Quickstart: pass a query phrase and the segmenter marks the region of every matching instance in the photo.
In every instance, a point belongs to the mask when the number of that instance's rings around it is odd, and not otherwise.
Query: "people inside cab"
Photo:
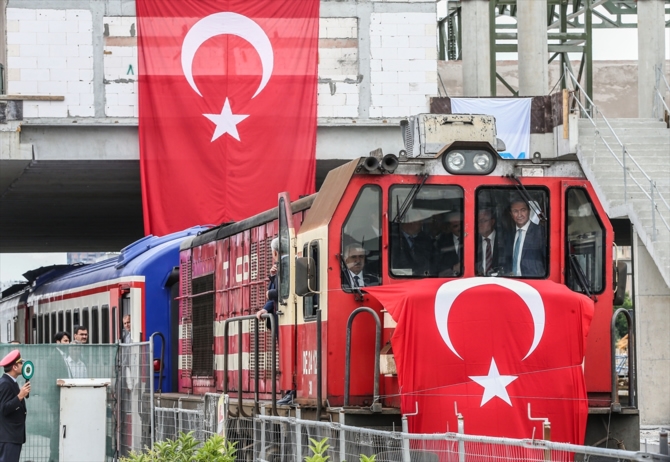
[[[510,202],[510,211],[511,217],[515,225],[514,234],[512,242],[512,260],[511,275],[519,277],[543,277],[546,273],[546,235],[543,227],[531,221],[531,210],[529,205],[525,200],[520,197],[515,197]]]
[[[346,268],[342,277],[342,285],[343,289],[360,288],[371,286],[379,285],[380,281],[378,275],[370,273],[366,271],[366,252],[362,245],[358,244],[350,244],[345,247],[343,256]]]
[[[423,220],[420,213],[414,209],[410,209],[405,215],[400,223],[393,226],[391,241],[391,274],[398,276],[430,276],[432,273],[434,249],[433,242],[427,233],[423,231]]]
[[[496,221],[494,209],[486,207],[479,210],[477,216],[477,233],[476,260],[475,268],[477,276],[490,276],[494,274],[501,274],[506,266],[505,261],[505,252],[501,251],[501,244],[504,238],[496,228]]]
[[[462,215],[458,212],[450,212],[446,218],[446,233],[442,234],[440,239],[436,243],[436,267],[434,272],[441,277],[451,277],[461,275],[461,262],[463,242],[462,241]]]

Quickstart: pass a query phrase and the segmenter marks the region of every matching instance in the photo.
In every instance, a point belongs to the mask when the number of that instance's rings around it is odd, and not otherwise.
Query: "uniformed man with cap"
[[[25,401],[30,392],[30,383],[27,382],[20,388],[16,380],[22,372],[23,362],[19,350],[13,350],[0,361],[0,367],[4,368],[4,373],[0,379],[0,462],[19,462],[22,446],[26,440],[25,424],[27,412]]]

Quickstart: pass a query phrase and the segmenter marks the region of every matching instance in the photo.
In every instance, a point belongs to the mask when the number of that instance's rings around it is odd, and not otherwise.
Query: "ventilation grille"
[[[214,366],[213,362],[214,358],[213,346],[214,342],[214,308],[215,304],[214,281],[214,275],[212,274],[192,280],[192,325],[193,375],[209,377],[213,375],[213,370]],[[201,292],[203,295],[198,296]]]

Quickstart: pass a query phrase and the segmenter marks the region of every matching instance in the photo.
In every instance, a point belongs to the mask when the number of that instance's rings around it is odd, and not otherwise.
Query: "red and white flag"
[[[139,134],[145,232],[160,235],[204,223],[214,224],[241,219],[275,206],[278,192],[287,191],[295,198],[315,191],[316,100],[319,0],[137,0],[139,64]]]
[[[594,310],[593,301],[551,281],[525,282],[500,278],[471,278],[446,282],[442,280],[425,280],[411,283],[366,288],[367,292],[379,300],[398,324],[391,340],[397,368],[403,413],[413,414],[418,405],[418,415],[409,418],[410,431],[417,433],[457,432],[456,409],[463,416],[465,433],[516,438],[542,438],[542,421],[532,419],[546,419],[550,422],[552,441],[583,444],[588,407],[582,364],[585,352],[586,338]]]

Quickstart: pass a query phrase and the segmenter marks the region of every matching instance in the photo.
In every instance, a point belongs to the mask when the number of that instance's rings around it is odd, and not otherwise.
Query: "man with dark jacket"
[[[0,379],[0,462],[19,462],[21,450],[26,440],[25,424],[27,412],[25,400],[30,392],[30,383],[27,382],[20,388],[16,380],[22,372],[23,364],[19,350],[13,350],[0,361],[0,367],[4,368],[4,373]]]
[[[525,200],[516,198],[512,200],[510,207],[510,212],[515,225],[515,235],[512,241],[512,275],[523,277],[544,277],[546,273],[546,237],[544,228],[534,223],[530,219],[530,208],[528,204]]]

